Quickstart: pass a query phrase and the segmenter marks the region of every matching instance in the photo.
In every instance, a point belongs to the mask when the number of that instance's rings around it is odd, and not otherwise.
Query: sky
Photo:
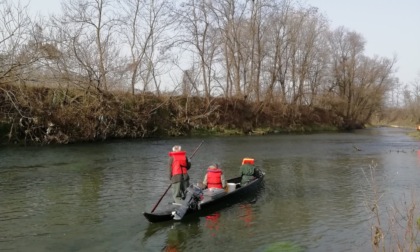
[[[365,54],[371,57],[375,56],[384,57],[392,59],[396,56],[397,60],[395,67],[397,76],[402,84],[410,84],[420,77],[420,0],[321,0],[302,0],[305,4],[316,7],[330,21],[331,29],[343,26],[352,31],[360,33],[366,41],[365,48]],[[30,9],[35,12],[46,16],[50,13],[59,12],[61,8],[60,4],[61,0],[30,0]]]
[[[305,0],[306,4],[317,7],[320,12],[324,14],[330,22],[331,28],[334,29],[339,26],[343,26],[362,35],[366,41],[365,48],[365,54],[371,57],[375,55],[392,59],[395,55],[397,57],[396,68],[396,75],[402,84],[411,84],[416,79],[420,79],[420,0],[346,0]]]

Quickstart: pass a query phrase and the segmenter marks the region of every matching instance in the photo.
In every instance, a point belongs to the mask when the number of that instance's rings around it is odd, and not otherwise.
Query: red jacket
[[[172,176],[183,174],[187,174],[187,161],[186,152],[184,151],[179,151],[177,152],[169,152],[169,156],[173,158],[172,165]]]
[[[218,168],[214,169],[215,168],[211,168],[207,169],[207,187],[210,188],[223,188],[222,184],[221,175],[223,174],[222,170]]]

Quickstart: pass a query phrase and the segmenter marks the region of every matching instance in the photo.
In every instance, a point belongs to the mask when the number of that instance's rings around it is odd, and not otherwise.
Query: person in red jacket
[[[221,189],[226,187],[226,181],[223,172],[218,166],[219,165],[215,164],[209,166],[206,174],[203,181],[204,188],[206,187],[210,189],[211,188],[219,188]]]
[[[190,169],[191,165],[186,155],[186,152],[181,150],[181,146],[177,145],[172,148],[172,152],[169,152],[169,168],[170,178],[172,185],[173,197],[175,202],[180,204],[185,196],[185,192],[189,185],[189,179],[188,170]]]

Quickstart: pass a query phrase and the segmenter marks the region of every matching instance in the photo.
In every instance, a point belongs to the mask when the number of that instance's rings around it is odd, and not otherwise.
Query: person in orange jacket
[[[226,187],[226,181],[223,172],[218,166],[217,164],[213,164],[208,167],[207,172],[204,178],[203,183],[204,187],[211,188],[219,188],[221,189]]]
[[[172,148],[172,152],[169,152],[169,167],[170,179],[172,184],[172,188],[173,196],[175,202],[180,204],[185,196],[185,192],[189,185],[189,179],[188,170],[190,169],[191,165],[186,155],[186,152],[181,150],[181,146],[177,145]]]

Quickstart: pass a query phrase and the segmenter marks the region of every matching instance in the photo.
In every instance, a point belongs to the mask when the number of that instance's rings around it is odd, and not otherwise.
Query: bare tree
[[[202,84],[204,95],[208,101],[212,93],[212,89],[216,86],[212,84],[214,78],[217,53],[220,47],[220,43],[218,42],[219,32],[217,28],[214,24],[214,17],[211,11],[213,7],[211,1],[206,1],[188,0],[184,5],[179,14],[181,18],[180,21],[185,30],[186,38],[183,42],[187,50],[193,53],[193,64],[198,64],[201,76],[200,81]],[[194,58],[198,58],[197,62],[194,62]]]
[[[396,59],[381,58],[377,57],[372,58],[366,57],[361,57],[355,80],[355,89],[353,92],[353,99],[354,99],[351,117],[355,120],[363,123],[368,122],[374,113],[379,111],[379,109],[385,106],[387,94],[398,83],[394,77],[393,79],[394,66]]]
[[[420,107],[420,72],[416,79],[412,82],[410,86],[405,86],[403,90],[403,107],[407,115],[406,116],[413,122],[417,124],[420,124],[420,112],[418,108]]]
[[[281,97],[278,97],[277,101],[286,102],[286,87],[287,75],[289,71],[291,62],[289,59],[289,52],[291,44],[291,40],[287,39],[289,31],[288,27],[289,19],[289,15],[293,7],[291,5],[289,1],[284,1],[282,4],[275,6],[274,10],[271,14],[267,16],[268,21],[272,24],[267,31],[268,33],[266,50],[267,56],[265,63],[264,68],[267,73],[267,77],[265,90],[265,97],[264,99],[266,103],[270,103],[274,102],[274,95],[276,90],[280,90]]]
[[[293,66],[293,72],[296,79],[292,79],[292,82],[298,84],[294,86],[292,103],[299,105],[309,105],[317,92],[317,87],[321,84],[317,81],[324,73],[321,71],[325,65],[325,55],[323,55],[324,50],[322,48],[324,45],[319,42],[323,42],[327,29],[327,23],[318,12],[316,8],[309,8],[299,12],[296,22],[291,25],[297,25],[296,49],[298,50],[294,52],[294,58],[295,66]]]
[[[355,32],[351,32],[343,27],[340,27],[331,33],[330,41],[332,57],[332,70],[333,86],[336,87],[337,94],[342,100],[342,113],[348,119],[350,116],[353,100],[353,88],[357,66],[358,59],[363,54],[365,42],[361,35]]]
[[[23,80],[25,71],[27,71],[30,65],[37,60],[36,54],[37,52],[36,47],[31,47],[28,43],[30,40],[32,22],[27,12],[28,6],[23,4],[19,1],[18,2],[6,0],[0,2],[0,79],[0,83],[17,83]]]
[[[249,33],[248,40],[249,47],[244,47],[249,49],[246,53],[250,63],[247,67],[249,75],[248,79],[249,83],[246,89],[246,96],[248,97],[253,96],[256,101],[259,102],[261,93],[261,85],[260,81],[262,77],[262,69],[263,63],[267,54],[265,45],[267,42],[268,31],[271,24],[268,18],[264,18],[270,15],[273,7],[276,6],[274,1],[255,0],[250,3]]]
[[[193,68],[183,71],[183,75],[182,82],[181,91],[183,96],[193,96],[191,95],[199,96],[199,89],[197,86],[197,80],[199,77],[194,68]]]
[[[65,43],[67,43],[67,47],[72,49],[74,58],[78,65],[80,75],[85,75],[90,85],[94,85],[99,90],[108,90],[110,85],[109,78],[115,67],[114,63],[119,53],[115,46],[116,40],[114,36],[116,29],[116,25],[119,18],[113,10],[112,1],[108,0],[69,0],[62,3],[63,12],[63,16],[56,18],[56,22],[60,27],[60,32],[66,36]]]
[[[330,40],[332,52],[332,62],[331,71],[332,85],[329,90],[334,92],[339,99],[337,104],[336,110],[340,112],[348,123],[365,123],[376,109],[384,105],[385,96],[395,82],[393,75],[393,67],[396,59],[390,60],[385,58],[381,59],[377,58],[371,59],[363,55],[364,45],[364,40],[361,35],[355,32],[351,32],[341,27],[333,32]]]
[[[121,32],[124,37],[123,42],[128,45],[130,62],[128,69],[131,74],[130,85],[132,94],[134,94],[136,86],[141,85],[143,91],[148,91],[151,89],[150,84],[153,83],[157,91],[159,91],[159,82],[157,78],[161,73],[159,73],[159,68],[163,68],[164,61],[171,56],[168,53],[173,45],[174,39],[169,38],[177,31],[170,31],[174,26],[175,19],[171,12],[174,8],[173,4],[166,0],[125,0],[121,2],[125,17],[123,19]]]
[[[246,71],[244,67],[245,56],[243,51],[246,44],[241,41],[243,38],[243,33],[245,30],[243,24],[247,22],[246,11],[246,7],[250,1],[228,0],[215,0],[211,1],[211,8],[209,8],[213,16],[214,24],[220,32],[221,50],[223,53],[223,57],[222,57],[226,86],[224,90],[226,97],[237,97],[244,98],[244,84],[243,80],[246,75]]]

